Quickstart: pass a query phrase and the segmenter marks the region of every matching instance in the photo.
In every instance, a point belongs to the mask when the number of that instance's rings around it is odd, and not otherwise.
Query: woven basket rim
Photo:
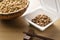
[[[27,5],[23,8],[21,8],[21,9],[14,12],[5,13],[1,13],[0,15],[1,15],[4,14],[2,15],[6,14],[4,15],[15,13],[25,9],[26,8],[27,8],[30,2],[28,1],[27,0]]]

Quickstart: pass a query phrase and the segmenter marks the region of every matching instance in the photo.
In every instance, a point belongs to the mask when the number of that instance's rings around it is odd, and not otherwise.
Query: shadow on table
[[[19,18],[11,20],[2,20],[1,24],[2,23],[6,28],[14,29],[23,30],[29,27],[28,26],[28,25],[25,19],[21,17],[19,17]]]
[[[28,25],[24,18],[19,18],[21,17],[18,18],[14,20],[2,20],[2,22],[1,23],[5,26],[3,27],[7,28],[11,30],[12,28],[12,30],[16,30],[20,32],[19,30],[25,30],[23,31],[28,30]],[[60,30],[58,28],[58,26],[57,26],[53,24],[54,25],[52,25],[44,31],[43,32],[39,30],[31,25],[30,26],[31,29],[35,30],[35,31],[38,35],[42,35],[56,40],[60,40]]]

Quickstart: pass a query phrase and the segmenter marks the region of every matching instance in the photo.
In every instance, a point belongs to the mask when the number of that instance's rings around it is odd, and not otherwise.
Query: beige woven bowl
[[[0,20],[7,20],[14,19],[22,15],[26,10],[29,5],[29,2],[27,2],[27,5],[23,8],[22,8],[19,10],[15,12],[7,13],[8,14],[4,13],[0,14]]]

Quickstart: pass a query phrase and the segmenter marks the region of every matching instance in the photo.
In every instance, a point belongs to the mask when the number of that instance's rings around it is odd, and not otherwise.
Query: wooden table
[[[0,40],[23,40],[24,34],[23,33],[24,31],[28,31],[29,28],[34,29],[32,30],[36,30],[34,31],[39,35],[45,36],[51,38],[52,38],[56,40],[60,40],[60,19],[58,20],[52,25],[43,32],[39,31],[39,30],[32,26],[29,26],[25,19],[23,18],[16,18],[18,19],[7,21],[0,21]]]

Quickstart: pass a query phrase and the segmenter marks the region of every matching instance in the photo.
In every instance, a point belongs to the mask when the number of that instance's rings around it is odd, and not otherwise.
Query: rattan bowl
[[[22,13],[23,15],[29,5],[29,1],[28,1],[26,6],[20,10],[19,10],[15,12],[7,13],[8,14],[4,13],[0,14],[0,20],[9,20],[14,19],[22,15]]]

